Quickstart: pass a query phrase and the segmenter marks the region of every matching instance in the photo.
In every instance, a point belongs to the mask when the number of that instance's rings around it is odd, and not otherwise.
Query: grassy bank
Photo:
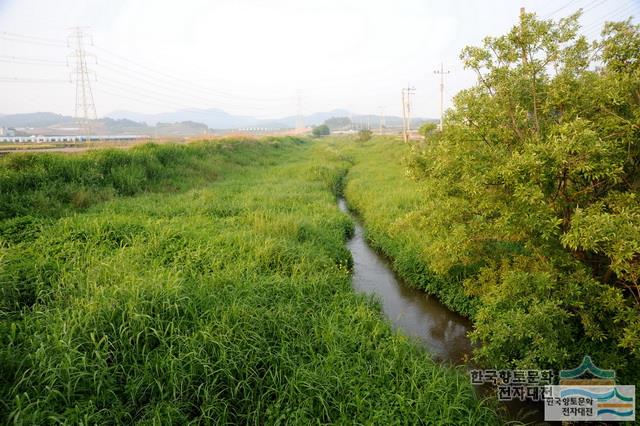
[[[393,332],[374,304],[350,290],[350,256],[343,243],[353,227],[348,217],[337,210],[333,192],[349,164],[330,150],[305,142],[275,141],[171,147],[144,147],[128,151],[2,159],[5,170],[26,188],[20,211],[4,207],[0,278],[0,420],[22,424],[67,423],[165,423],[308,424],[312,423],[437,424],[497,424],[494,413],[475,399],[466,375],[434,364],[428,356],[405,338]],[[108,195],[77,207],[67,196],[68,188],[108,188]],[[19,219],[28,216],[47,223],[19,225]],[[105,167],[103,160],[119,155],[119,166]],[[172,152],[180,154],[163,164],[162,155]],[[102,169],[102,180],[87,177]]]
[[[77,155],[61,155],[53,153],[18,153],[0,158],[0,219],[29,215],[41,217],[58,217],[119,196],[130,196],[147,191],[179,191],[209,182],[234,167],[252,164],[263,164],[277,158],[283,149],[302,142],[292,137],[260,141],[247,139],[194,143],[187,145],[169,145],[147,144],[134,147],[129,150],[110,149],[96,150]]]
[[[525,242],[491,241],[483,255],[475,258],[454,242],[465,242],[465,219],[480,227],[486,217],[465,215],[465,201],[450,195],[437,180],[415,181],[407,174],[412,170],[407,161],[421,161],[420,157],[411,153],[411,147],[396,139],[375,138],[364,143],[339,138],[329,142],[353,164],[346,177],[344,191],[348,204],[358,212],[366,226],[367,238],[376,249],[387,256],[396,272],[409,284],[436,296],[451,309],[471,318],[475,325],[471,336],[478,344],[473,351],[476,361],[484,365],[500,368],[551,368],[557,371],[579,364],[584,355],[591,355],[598,365],[616,370],[621,382],[637,384],[639,359],[636,352],[615,343],[614,338],[624,332],[624,325],[636,320],[631,309],[627,313],[624,301],[612,291],[600,294],[557,275],[538,273],[539,282],[517,268],[542,265],[541,261],[524,250]],[[490,274],[488,266],[496,265],[500,273]],[[633,343],[632,335],[626,331],[629,336],[625,341],[630,347]],[[503,276],[509,278],[504,285],[498,286]]]
[[[437,275],[431,272],[426,244],[430,237],[428,229],[423,229],[415,222],[424,211],[424,195],[419,184],[407,177],[404,160],[410,153],[410,147],[396,138],[375,138],[365,143],[357,143],[342,139],[337,139],[331,142],[341,153],[353,163],[345,182],[344,193],[350,207],[356,210],[366,225],[367,239],[380,252],[389,258],[394,270],[409,284],[437,296],[439,300],[452,310],[469,317],[473,316],[477,308],[477,300],[466,295],[461,282],[469,271],[453,269],[448,276]]]

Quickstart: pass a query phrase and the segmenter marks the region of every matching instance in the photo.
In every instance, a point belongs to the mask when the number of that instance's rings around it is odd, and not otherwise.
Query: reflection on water
[[[391,321],[395,328],[400,329],[407,335],[417,338],[423,343],[434,358],[440,361],[461,364],[471,351],[471,345],[466,333],[471,329],[471,322],[445,307],[433,297],[420,290],[409,287],[400,283],[385,260],[368,246],[365,240],[362,226],[356,222],[354,236],[346,245],[351,252],[354,263],[352,283],[356,290],[373,295],[380,301],[384,313]],[[340,211],[349,213],[344,199],[338,199]]]
[[[355,220],[355,235],[346,243],[354,261],[352,284],[355,290],[376,296],[385,315],[391,321],[394,327],[407,335],[419,339],[435,360],[456,365],[465,365],[469,368],[473,368],[467,361],[471,354],[471,343],[467,336],[472,327],[471,321],[450,310],[433,297],[420,290],[412,288],[399,281],[384,258],[371,249],[365,240],[363,227]],[[540,424],[543,420],[543,412],[541,403],[525,402],[515,400],[502,404],[509,417],[531,424]],[[474,388],[481,398],[495,393],[495,389],[488,386]],[[339,210],[349,213],[345,200],[340,198],[338,202]]]

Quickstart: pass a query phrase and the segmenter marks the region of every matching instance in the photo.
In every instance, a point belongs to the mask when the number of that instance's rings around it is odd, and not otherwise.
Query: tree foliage
[[[482,303],[476,319],[475,339],[482,343],[476,356],[498,366],[566,366],[590,352],[600,363],[629,373],[640,365],[640,27],[629,21],[605,24],[601,41],[590,44],[578,31],[579,12],[558,22],[537,19],[534,14],[524,14],[520,23],[504,36],[486,38],[480,47],[466,47],[460,56],[467,67],[477,72],[478,84],[459,93],[446,117],[447,126],[441,136],[416,149],[410,165],[412,175],[423,181],[427,195],[424,214],[419,218],[430,243],[429,260],[433,270],[443,273],[458,265],[471,266],[478,271],[464,283],[468,294],[478,296]]]
[[[326,136],[330,134],[330,129],[326,124],[322,124],[322,125],[315,126],[312,131],[313,136],[319,137],[320,136]]]
[[[360,142],[365,142],[371,139],[373,135],[372,131],[368,129],[363,129],[358,132],[357,137],[357,141]]]
[[[428,122],[421,125],[418,130],[418,133],[425,138],[425,140],[430,136],[434,134],[438,128],[437,124],[432,122]]]
[[[324,124],[328,126],[330,129],[335,130],[350,128],[352,122],[349,117],[332,117],[324,121]]]

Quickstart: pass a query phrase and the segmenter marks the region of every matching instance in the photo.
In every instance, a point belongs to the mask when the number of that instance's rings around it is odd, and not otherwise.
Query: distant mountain
[[[260,120],[252,117],[233,115],[219,109],[211,108],[213,109],[195,109],[181,110],[173,112],[167,112],[155,114],[146,114],[123,110],[111,112],[106,116],[116,119],[128,119],[146,123],[154,127],[158,122],[166,123],[177,123],[190,121],[206,124],[208,127],[216,129],[229,129],[254,125]]]
[[[209,130],[206,124],[190,121],[183,121],[185,122],[160,123],[162,122],[157,123],[155,130],[157,135],[166,136],[189,136],[207,134]]]
[[[0,116],[0,126],[9,127],[45,127],[53,125],[70,124],[74,122],[73,118],[68,116],[47,112],[37,112],[35,113],[29,113],[5,115]]]
[[[103,123],[106,128],[112,131],[134,129],[146,129],[149,127],[143,122],[135,121],[128,119],[114,119],[107,117],[96,121]]]
[[[219,109],[190,109],[154,114],[146,114],[129,111],[114,111],[107,116],[116,119],[128,119],[140,122],[144,122],[152,126],[162,122],[178,123],[188,121],[202,122],[212,129],[221,130],[255,127],[271,129],[292,128],[297,126],[298,116],[289,116],[273,119],[259,119],[255,117],[231,114]],[[305,126],[316,126],[333,117],[348,117],[355,123],[366,125],[370,122],[372,127],[378,125],[379,115],[355,115],[344,109],[335,109],[324,112],[317,112],[303,117]],[[388,126],[397,127],[401,126],[402,121],[401,117],[389,116],[384,118]],[[422,122],[426,119],[416,118],[411,120],[414,125]]]
[[[343,109],[335,109],[330,111],[314,113],[303,117],[304,123],[307,126],[315,126],[324,123],[324,121],[333,117],[348,116],[352,113]],[[255,123],[259,126],[270,128],[293,128],[297,126],[298,116],[288,116],[277,119],[273,119],[259,120]]]
[[[111,112],[106,116],[116,119],[128,119],[146,123],[153,126],[160,122],[170,122],[175,123],[179,122],[192,121],[203,123],[213,129],[234,129],[246,127],[283,128],[292,128],[297,126],[297,116],[290,116],[274,119],[259,119],[254,117],[241,115],[234,115],[219,109],[211,108],[213,109],[192,109],[154,114],[146,114],[123,110]],[[334,116],[347,115],[350,113],[343,109],[336,109],[331,111],[315,113],[304,117],[304,121],[305,125],[315,125],[322,124],[325,120]]]
[[[123,110],[110,113],[104,118],[94,121],[93,127],[95,131],[110,134],[124,133],[151,134],[156,126],[160,129],[159,123],[166,123],[176,125],[175,127],[164,125],[165,130],[178,134],[193,132],[200,134],[204,132],[206,127],[216,130],[224,130],[248,128],[260,128],[271,129],[296,128],[298,116],[290,116],[274,119],[260,119],[249,116],[231,114],[219,109],[185,109],[172,112],[149,114]],[[41,134],[57,134],[68,131],[77,126],[76,120],[72,117],[48,112],[38,112],[21,114],[0,115],[0,126],[20,128],[30,128]],[[316,126],[332,118],[347,118],[354,123],[355,128],[367,127],[372,128],[378,128],[380,121],[380,115],[364,115],[354,114],[344,109],[335,109],[328,111],[314,113],[303,117],[305,126]],[[384,116],[384,123],[387,128],[401,128],[403,118],[395,116]],[[425,121],[438,121],[433,119],[413,118],[411,127],[416,128]]]

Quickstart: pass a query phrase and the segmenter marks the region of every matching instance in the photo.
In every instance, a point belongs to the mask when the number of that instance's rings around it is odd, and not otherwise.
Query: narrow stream
[[[355,235],[346,244],[351,253],[354,263],[352,283],[355,289],[363,293],[376,295],[380,300],[384,314],[390,319],[394,327],[401,330],[406,334],[421,341],[436,360],[461,365],[471,353],[471,344],[466,334],[471,330],[471,321],[450,310],[433,297],[418,289],[411,288],[399,282],[387,261],[368,246],[365,239],[363,227],[355,220]],[[339,198],[338,203],[340,210],[350,214],[344,198]]]
[[[394,328],[420,341],[435,360],[454,365],[469,365],[472,347],[467,334],[472,328],[471,322],[443,305],[435,298],[420,290],[409,287],[397,278],[388,261],[373,250],[366,241],[363,227],[349,210],[346,201],[342,198],[338,198],[338,206],[341,211],[347,213],[354,219],[355,231],[353,236],[347,243],[347,247],[350,251],[354,262],[352,280],[353,287],[357,291],[376,296],[380,302],[384,314],[391,322]],[[541,404],[515,400],[503,404],[510,417],[537,424],[542,422],[544,417]],[[481,397],[496,391],[486,386],[475,389]]]

